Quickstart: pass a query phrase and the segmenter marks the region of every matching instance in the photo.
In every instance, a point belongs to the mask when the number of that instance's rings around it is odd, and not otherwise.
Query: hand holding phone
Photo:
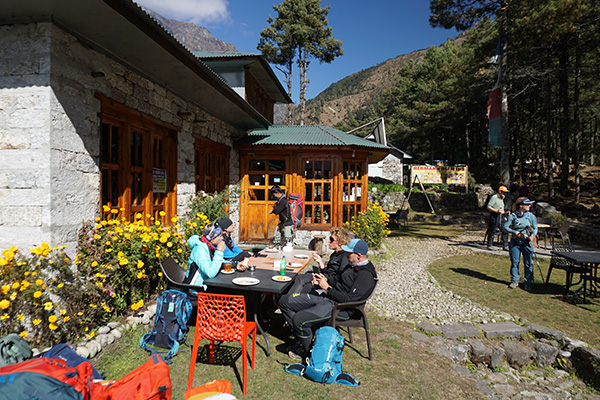
[[[319,266],[315,265],[312,266],[313,272],[313,273],[317,274],[321,273],[321,270]]]

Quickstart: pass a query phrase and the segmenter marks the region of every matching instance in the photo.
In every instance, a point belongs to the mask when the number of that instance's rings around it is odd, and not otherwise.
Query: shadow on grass
[[[496,278],[483,273],[465,268],[450,268],[451,271],[471,277],[491,282],[503,284],[508,285],[510,282],[504,280],[500,280]]]
[[[198,350],[198,355],[196,363],[209,365],[228,366],[232,367],[240,388],[243,384],[242,377],[236,365],[236,361],[242,357],[242,351],[241,347],[236,347],[229,345],[219,344],[215,344],[213,362],[209,364],[209,353],[210,349],[209,344],[206,344]],[[251,347],[247,350],[249,350],[248,358],[247,362],[251,362]]]

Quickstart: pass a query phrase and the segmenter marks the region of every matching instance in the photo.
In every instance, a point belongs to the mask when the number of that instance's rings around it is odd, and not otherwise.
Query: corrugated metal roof
[[[241,144],[266,145],[296,145],[300,146],[304,145],[321,146],[357,146],[382,150],[389,150],[389,147],[341,131],[327,126],[319,125],[273,125],[266,129],[257,129],[250,131],[248,135],[239,142]]]
[[[192,54],[199,58],[232,58],[250,56],[260,56],[260,53],[240,52],[216,51],[193,51]]]

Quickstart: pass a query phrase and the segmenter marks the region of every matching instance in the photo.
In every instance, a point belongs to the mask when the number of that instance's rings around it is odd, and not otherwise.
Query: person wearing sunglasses
[[[313,275],[317,270],[326,277],[333,286],[337,280],[337,275],[348,266],[348,261],[345,256],[345,252],[341,246],[346,245],[350,242],[350,232],[346,229],[342,227],[331,227],[329,231],[330,232],[329,241],[329,248],[332,252],[326,266],[320,255],[315,252],[313,254],[313,259],[317,264],[312,271],[302,275],[298,275],[288,293],[307,293],[312,291],[313,289],[318,290],[318,286],[313,288]]]
[[[538,232],[537,221],[536,217],[530,212],[530,208],[534,201],[530,200],[526,197],[519,197],[515,203],[514,207],[514,211],[508,218],[503,227],[505,232],[511,233],[513,235],[509,245],[509,253],[511,261],[510,274],[511,282],[508,288],[513,289],[518,287],[519,277],[519,268],[520,256],[523,255],[524,273],[524,290],[531,291],[531,287],[533,279],[533,266],[534,240]]]
[[[190,284],[197,286],[203,286],[206,291],[204,280],[212,278],[216,276],[220,270],[226,245],[223,239],[223,230],[216,225],[208,225],[203,236],[194,235],[188,240],[188,244],[192,250],[188,262],[188,269],[185,277],[183,283]]]

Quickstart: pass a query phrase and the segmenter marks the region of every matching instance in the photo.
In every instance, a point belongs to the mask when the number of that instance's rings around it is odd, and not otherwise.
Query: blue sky
[[[331,5],[328,19],[335,38],[343,42],[344,55],[328,64],[320,64],[315,60],[310,64],[308,74],[310,81],[307,94],[307,100],[313,98],[332,84],[351,74],[378,64],[388,59],[417,50],[439,45],[451,37],[456,37],[457,31],[433,28],[429,24],[429,0],[321,0],[321,6]],[[139,4],[150,8],[166,17],[183,21],[189,21],[205,27],[217,38],[231,43],[240,51],[259,53],[256,47],[260,37],[260,31],[266,27],[266,21],[269,15],[277,16],[272,6],[283,0],[263,0],[134,0]],[[293,79],[293,101],[298,102],[298,83],[299,79],[296,69]],[[278,76],[283,83],[283,75],[273,67]]]

